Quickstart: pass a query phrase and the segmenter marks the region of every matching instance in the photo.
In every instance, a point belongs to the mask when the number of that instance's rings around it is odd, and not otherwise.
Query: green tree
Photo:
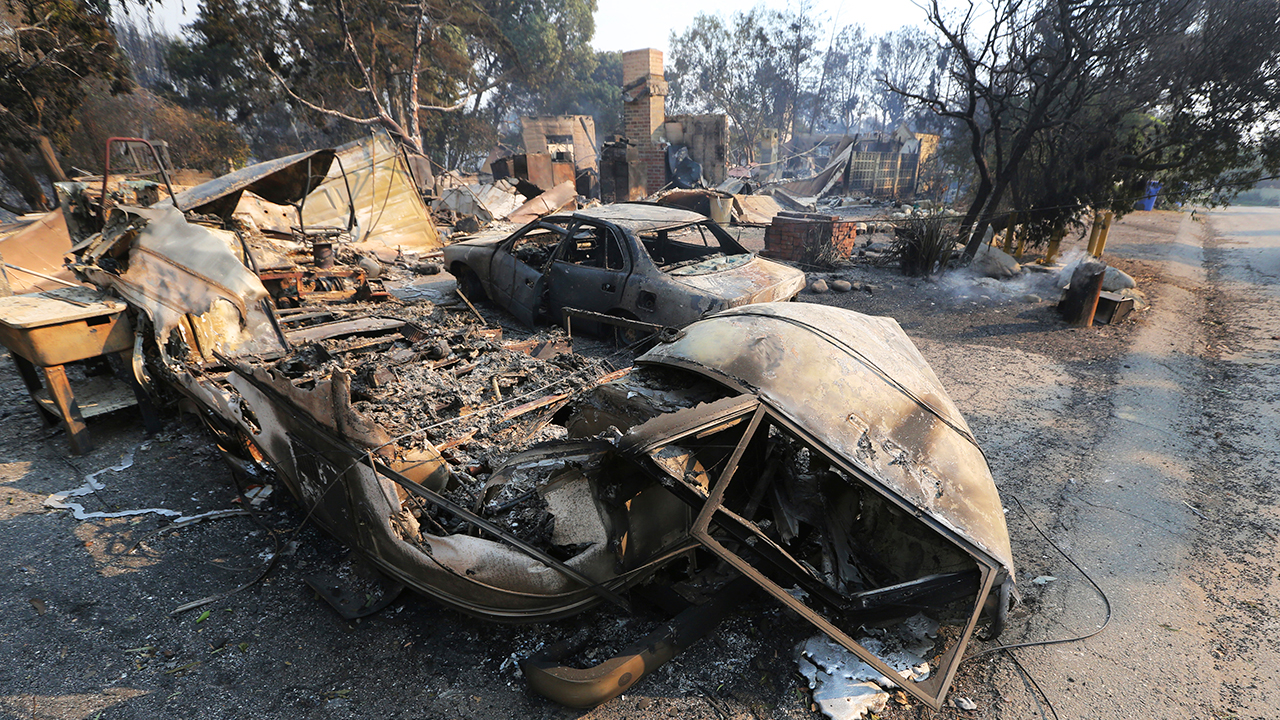
[[[807,36],[804,23],[797,26],[798,41],[784,36],[791,28],[785,15],[759,6],[728,16],[699,13],[683,33],[672,33],[670,44],[673,49],[668,63],[669,99],[676,110],[684,112],[724,112],[729,118],[750,154],[762,129],[771,128],[790,131],[795,116],[796,100],[801,94],[801,85],[811,82],[814,65],[807,62],[795,63],[795,57],[785,51],[789,39],[796,45],[805,44]]]
[[[105,83],[98,79],[86,80],[86,97],[74,116],[75,126],[67,135],[65,158],[69,164],[97,173],[103,172],[103,151],[106,139],[115,136],[139,136],[167,142],[169,156],[175,167],[197,169],[216,174],[224,174],[245,164],[249,157],[249,147],[235,124],[214,118],[208,111],[188,110],[139,86],[131,92],[114,95],[106,91]]]
[[[382,127],[414,154],[430,151],[448,165],[481,153],[495,138],[493,127],[510,111],[521,87],[534,94],[556,86],[572,68],[593,32],[594,1],[546,2],[502,0],[463,4],[423,0],[409,4],[379,0],[330,0],[293,7],[281,34],[283,42],[275,58],[262,58],[291,101],[323,117],[356,125]],[[436,138],[429,147],[423,140],[427,136]]]
[[[601,137],[623,133],[621,88],[622,82],[622,56],[620,52],[599,51],[595,52],[582,52],[564,74],[563,80],[538,92],[529,91],[527,103],[532,113],[542,115],[592,115],[595,121],[597,134]]]
[[[243,3],[236,0],[202,0],[194,21],[185,27],[185,38],[176,39],[168,48],[167,61],[172,85],[167,89],[187,106],[201,108],[220,120],[244,124],[250,122],[268,93],[270,80],[257,60],[257,53],[273,54],[272,31],[282,23],[282,7],[275,3]]]
[[[981,7],[973,0],[957,14],[945,12],[936,0],[928,7],[930,23],[941,33],[950,52],[949,82],[937,95],[896,85],[895,90],[962,124],[979,180],[961,229],[971,258],[988,226],[1006,209],[1011,192],[1021,211],[1034,210],[1041,224],[1060,231],[1086,205],[1126,211],[1146,179],[1159,179],[1178,196],[1189,197],[1194,189],[1208,187],[1221,198],[1280,164],[1280,4],[1270,0],[1217,3],[1206,0],[1135,0],[1123,4],[1104,0],[989,0]]]

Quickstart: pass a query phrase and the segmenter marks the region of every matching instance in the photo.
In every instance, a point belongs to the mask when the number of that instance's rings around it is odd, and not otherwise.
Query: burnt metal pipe
[[[520,662],[521,668],[532,688],[541,695],[567,706],[577,708],[592,708],[621,694],[652,672],[714,630],[728,613],[749,594],[754,585],[744,577],[739,577],[726,585],[706,603],[686,609],[669,622],[604,662],[590,668],[582,669],[564,666],[560,662],[573,650],[566,641],[545,648]]]

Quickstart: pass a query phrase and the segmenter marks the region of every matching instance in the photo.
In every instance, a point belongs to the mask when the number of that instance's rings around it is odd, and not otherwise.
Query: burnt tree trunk
[[[46,169],[46,173],[51,183],[64,182],[69,180],[60,164],[52,144],[48,137],[40,134],[37,138],[37,148]]]
[[[31,172],[27,164],[27,159],[16,147],[10,146],[0,162],[4,175],[10,180],[32,212],[44,211],[50,209],[47,196],[39,181]]]

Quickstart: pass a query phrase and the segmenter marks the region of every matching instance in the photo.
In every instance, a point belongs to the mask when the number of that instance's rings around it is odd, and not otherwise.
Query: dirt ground
[[[1231,254],[1234,215],[1138,212],[1113,229],[1106,260],[1134,276],[1153,305],[1120,325],[1069,329],[1055,313],[1053,275],[1033,273],[1000,284],[953,273],[936,281],[910,280],[892,270],[859,265],[825,276],[850,280],[858,290],[799,297],[897,319],[930,361],[982,444],[1006,504],[1022,600],[1000,642],[1030,642],[1084,634],[1104,620],[1099,595],[1029,522],[1033,521],[1110,595],[1116,620],[1095,640],[988,655],[963,664],[951,694],[974,701],[974,711],[890,702],[882,718],[1190,717],[1276,717],[1276,602],[1275,420],[1259,421],[1259,402],[1274,419],[1277,402],[1275,280]],[[626,618],[607,608],[543,626],[511,626],[478,621],[408,593],[369,619],[342,621],[303,580],[323,572],[364,582],[345,548],[316,531],[282,490],[261,506],[260,518],[233,516],[174,529],[159,515],[80,521],[41,505],[48,494],[82,486],[86,475],[133,460],[130,468],[97,476],[105,488],[79,498],[89,512],[158,507],[188,513],[238,507],[234,479],[194,417],[172,416],[162,434],[147,439],[131,410],[92,420],[93,453],[70,457],[60,430],[43,428],[10,361],[0,357],[0,648],[0,718],[594,718],[816,718],[794,648],[815,632],[766,601],[748,602],[714,634],[611,702],[588,712],[559,707],[528,691],[514,661],[546,643],[569,637],[603,637],[603,651],[647,633],[655,617]],[[235,588],[255,577],[274,552],[279,555],[267,579],[202,610],[170,615],[181,604]],[[1280,233],[1280,212],[1259,220],[1261,235]],[[482,303],[481,312],[518,332],[500,310]],[[975,640],[970,654],[992,645]]]

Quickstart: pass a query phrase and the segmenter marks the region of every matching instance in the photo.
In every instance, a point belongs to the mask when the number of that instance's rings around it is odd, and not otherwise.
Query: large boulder
[[[1019,274],[1021,270],[1020,264],[1010,255],[990,244],[990,238],[984,238],[984,242],[979,248],[970,266],[973,271],[984,276],[1000,279],[1009,278]]]
[[[1105,291],[1115,292],[1136,287],[1136,282],[1132,277],[1116,268],[1112,267],[1107,267],[1103,281],[1102,289]]]

